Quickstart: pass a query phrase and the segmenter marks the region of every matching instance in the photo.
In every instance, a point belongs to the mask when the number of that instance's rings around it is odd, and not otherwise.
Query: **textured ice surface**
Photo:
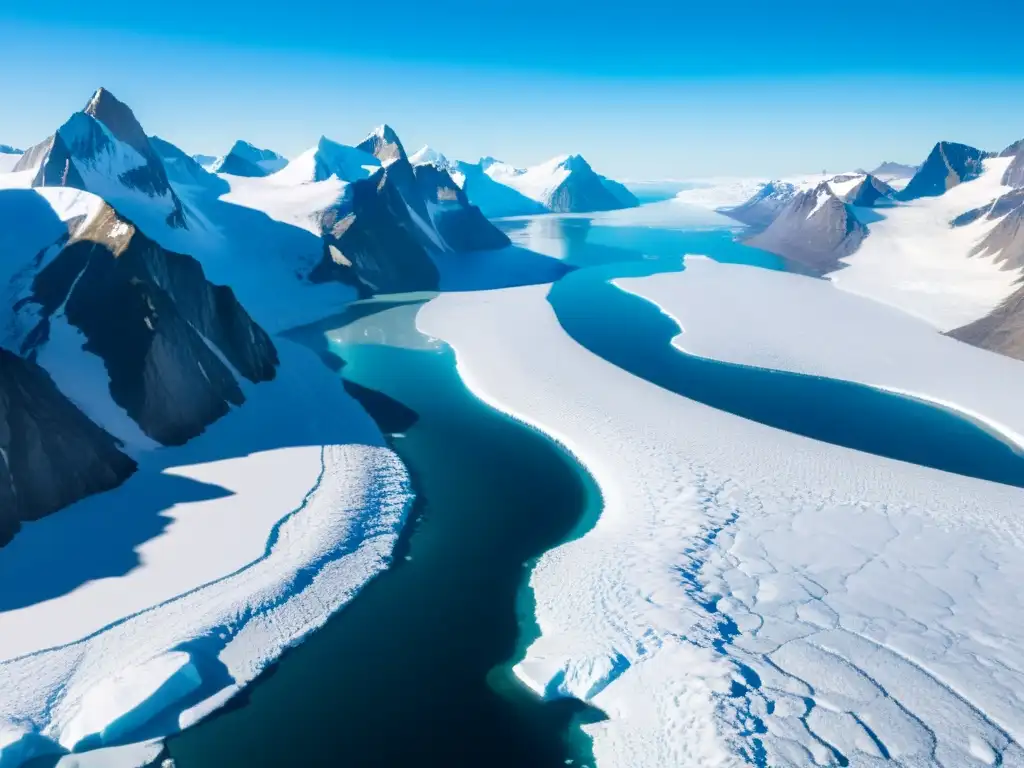
[[[600,766],[735,765],[746,759],[764,765],[874,765],[886,759],[909,766],[1023,765],[1024,613],[1018,585],[1024,576],[1024,491],[852,451],[763,426],[674,395],[616,368],[580,347],[561,330],[540,286],[476,294],[444,295],[426,305],[417,320],[422,330],[454,345],[461,375],[480,398],[562,441],[596,477],[603,495],[604,509],[592,531],[543,555],[531,576],[540,634],[516,670],[525,683],[549,696],[571,694],[588,699],[609,713],[609,721],[587,727]]]

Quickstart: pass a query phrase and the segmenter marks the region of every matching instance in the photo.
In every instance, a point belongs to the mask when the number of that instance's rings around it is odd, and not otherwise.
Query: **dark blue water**
[[[719,261],[746,264],[769,269],[786,269],[786,264],[778,257],[736,242],[732,230],[720,228],[680,231],[641,227],[599,226],[586,219],[550,220],[529,235],[535,246],[548,239],[547,247],[555,253],[560,239],[563,257],[580,268],[555,284],[548,297],[564,329],[580,344],[612,363],[667,390],[748,419],[836,445],[969,476],[1024,487],[1024,457],[996,434],[951,411],[914,399],[844,381],[725,363],[688,355],[670,344],[680,327],[653,304],[610,285],[609,279],[683,270],[682,254],[704,254]],[[525,236],[527,221],[505,229],[517,241]]]
[[[357,304],[347,314],[293,334],[323,355],[339,373],[384,431],[395,433],[390,442],[410,471],[418,503],[396,549],[395,562],[321,629],[255,683],[230,708],[168,741],[178,768],[349,766],[481,766],[561,768],[571,759],[575,766],[592,765],[589,743],[576,725],[600,715],[573,700],[543,702],[512,679],[508,667],[524,637],[518,611],[531,561],[569,536],[589,508],[601,502],[595,486],[563,450],[539,433],[496,412],[473,396],[460,381],[450,348],[424,339],[413,327],[414,305],[373,312]]]

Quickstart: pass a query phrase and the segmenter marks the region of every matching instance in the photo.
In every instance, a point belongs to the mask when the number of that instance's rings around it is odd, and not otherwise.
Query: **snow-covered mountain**
[[[840,199],[849,204],[860,207],[873,207],[892,204],[896,199],[898,194],[897,190],[884,181],[871,174],[859,173],[852,173],[834,177],[828,181],[829,186]]]
[[[439,168],[447,170],[451,170],[455,165],[444,155],[427,145],[425,145],[409,157],[410,163],[415,167],[423,165],[433,165]]]
[[[823,182],[813,189],[796,193],[784,206],[765,229],[747,240],[750,245],[778,254],[818,271],[827,271],[835,267],[840,259],[855,251],[867,233],[867,229],[833,190],[828,182]]]
[[[195,154],[190,157],[205,169],[210,169],[215,164],[218,159],[218,156],[203,154]]]
[[[170,184],[163,164],[131,110],[105,89],[99,88],[82,111],[74,114],[47,140],[28,149],[14,167],[13,172],[26,173],[33,187],[69,187],[93,193],[115,205],[135,221],[157,217],[172,228],[186,228],[187,222],[181,200]]]
[[[900,199],[911,200],[923,197],[940,195],[958,184],[977,178],[981,174],[983,160],[990,154],[967,145],[943,141],[937,143],[927,158],[900,194]]]
[[[717,209],[722,213],[745,224],[755,227],[767,227],[801,190],[795,184],[778,180],[774,180],[763,185],[750,199],[738,206]]]
[[[496,218],[540,214],[549,212],[548,208],[542,203],[528,197],[517,189],[495,180],[486,171],[497,162],[490,158],[486,158],[477,163],[458,162],[451,174],[453,179],[465,192],[469,200],[481,210],[487,218]]]
[[[275,173],[287,165],[287,159],[271,150],[258,148],[247,142],[238,139],[226,155],[215,161],[209,169],[213,172],[245,177],[262,177]]]
[[[211,172],[193,157],[188,155],[174,145],[156,136],[150,136],[150,143],[164,165],[168,178],[174,186],[192,189],[215,196],[223,194],[231,188],[228,182]]]
[[[581,155],[562,155],[539,165],[522,169],[488,159],[481,161],[480,166],[491,179],[515,190],[524,196],[540,204],[549,211],[563,213],[614,210],[638,205],[636,198],[622,185],[596,173]]]

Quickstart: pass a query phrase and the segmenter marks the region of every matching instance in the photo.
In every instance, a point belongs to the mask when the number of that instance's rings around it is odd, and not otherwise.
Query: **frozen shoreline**
[[[1024,524],[1018,519],[1024,491],[823,444],[746,421],[674,395],[617,369],[578,346],[562,331],[541,287],[438,297],[420,311],[419,328],[453,345],[464,382],[487,403],[540,429],[567,447],[594,474],[606,507],[591,532],[544,555],[531,575],[541,636],[515,671],[527,685],[546,696],[577,695],[608,712],[609,721],[587,727],[600,766],[731,765],[763,748],[770,766],[831,761],[837,753],[863,765],[887,755],[903,763],[986,764],[982,757],[1001,755],[1006,765],[1023,759],[1024,720],[1012,691],[1020,689],[1024,625],[1013,586],[1024,574]]]
[[[793,274],[719,263],[702,256],[686,256],[684,272],[659,274],[646,278],[621,278],[613,281],[617,287],[652,302],[681,328],[672,345],[689,354],[725,362],[850,381],[935,404],[983,426],[1020,450],[1024,450],[1024,405],[1006,382],[1024,379],[1024,363],[977,348],[938,333],[931,325],[889,306],[841,291],[829,282]]]
[[[223,704],[279,656],[323,623],[387,565],[411,496],[406,472],[371,420],[311,352],[277,338],[282,364],[277,380],[247,388],[247,401],[184,447],[163,449],[145,456],[139,472],[118,489],[85,500],[28,527],[0,555],[0,571],[6,581],[31,572],[31,563],[56,563],[23,598],[13,593],[0,615],[0,764],[17,766],[33,756],[148,740],[186,727]]]

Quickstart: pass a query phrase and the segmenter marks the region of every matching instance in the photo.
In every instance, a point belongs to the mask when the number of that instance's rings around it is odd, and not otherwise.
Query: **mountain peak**
[[[408,159],[405,150],[395,131],[388,124],[382,124],[373,130],[356,148],[373,155],[386,165],[400,159]]]
[[[410,163],[415,166],[432,164],[439,168],[448,169],[452,165],[448,159],[441,153],[426,144],[420,149],[409,157]]]
[[[148,149],[148,140],[144,130],[132,111],[127,105],[120,101],[109,91],[102,87],[97,90],[84,108],[83,112],[100,122],[117,138],[133,147],[145,156]]]
[[[563,168],[571,172],[581,172],[592,171],[592,168],[582,155],[578,154],[561,155],[556,159],[558,166]]]

